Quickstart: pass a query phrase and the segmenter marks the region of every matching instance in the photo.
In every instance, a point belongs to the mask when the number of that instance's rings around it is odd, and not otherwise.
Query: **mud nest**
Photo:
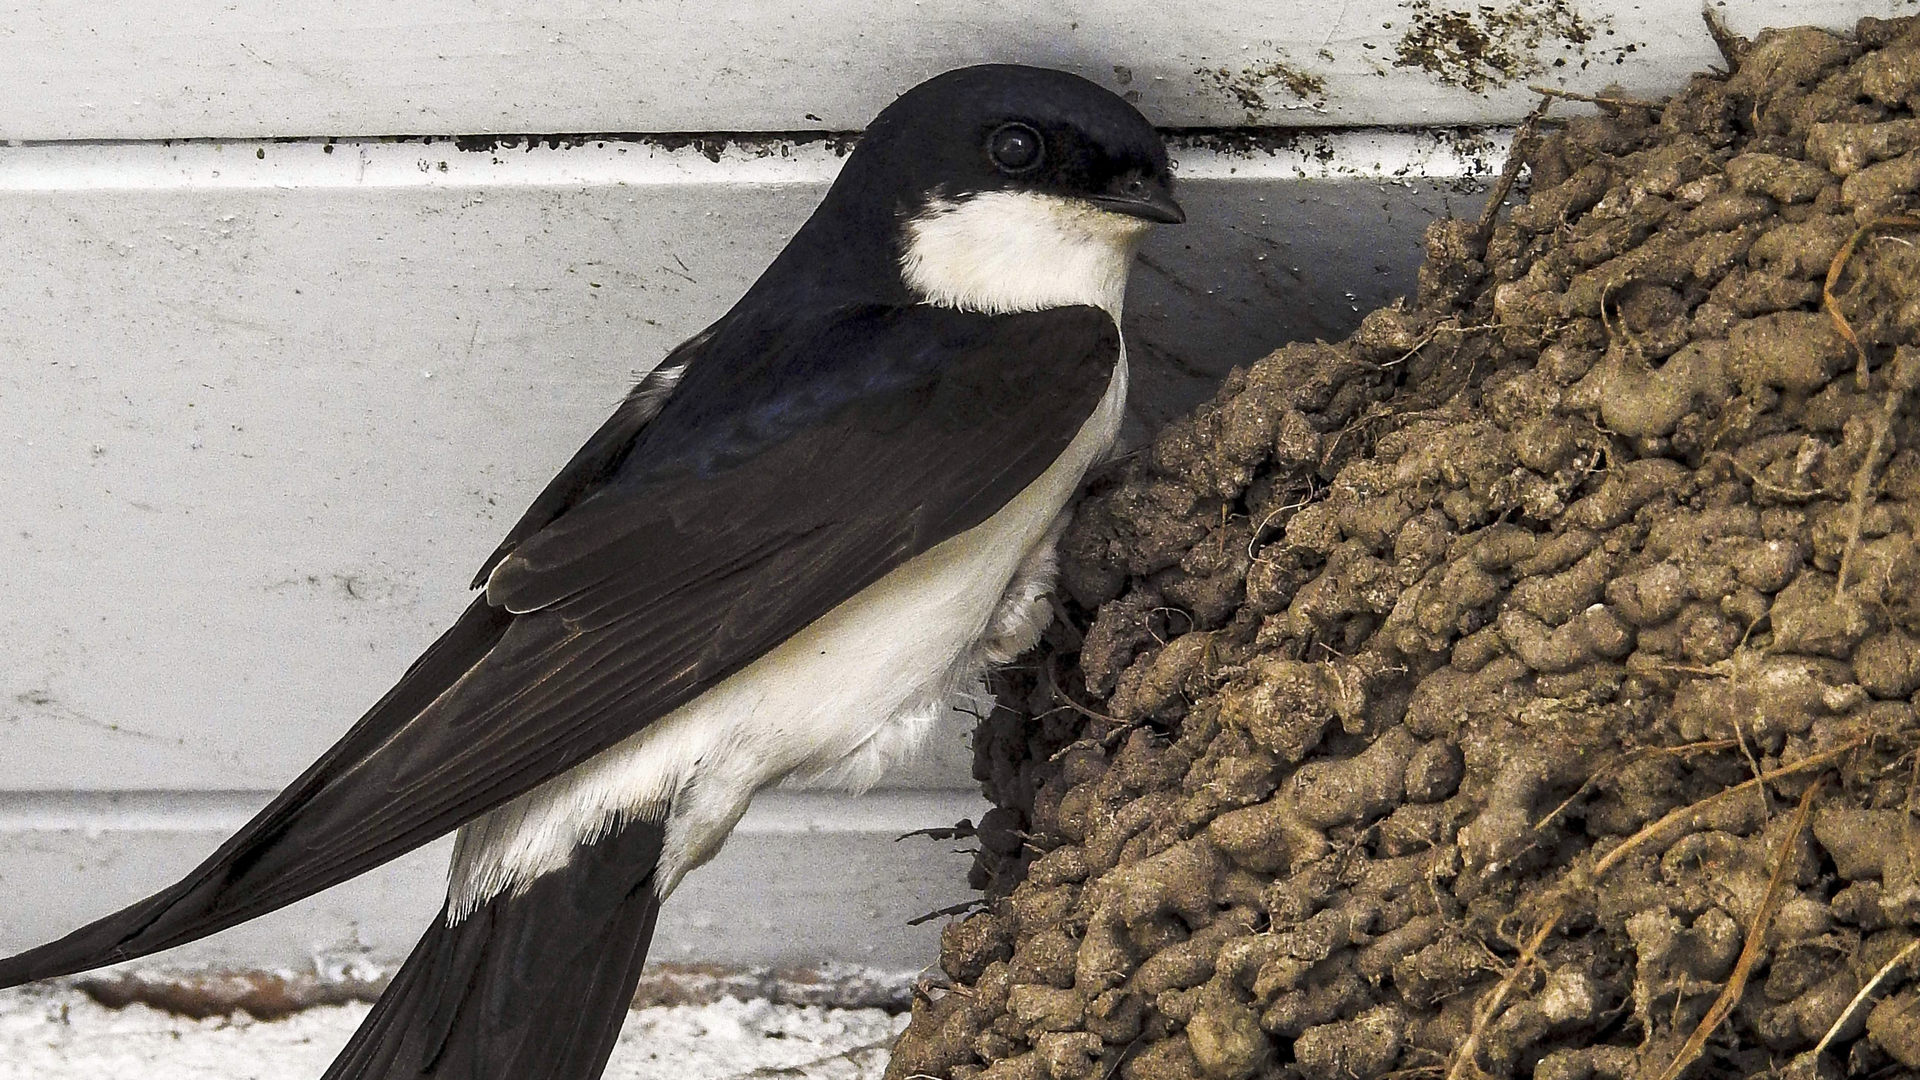
[[[1345,343],[1291,345],[1230,378],[1216,399],[1100,478],[1063,544],[1063,618],[978,732],[976,771],[997,807],[978,828],[980,908],[943,933],[944,983],[923,988],[888,1075],[896,1080],[1237,1080],[1241,1078],[1913,1076],[1920,1067],[1920,577],[1920,221],[1903,213],[1920,189],[1920,21],[1863,21],[1851,36],[1797,28],[1724,43],[1732,73],[1703,74],[1666,102],[1609,101],[1599,113],[1522,132],[1531,194],[1504,219],[1436,224],[1414,301],[1374,312]]]

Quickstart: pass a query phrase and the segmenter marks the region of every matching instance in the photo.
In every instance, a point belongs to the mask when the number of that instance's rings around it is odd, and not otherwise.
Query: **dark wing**
[[[1046,470],[1071,441],[1106,390],[1119,352],[1118,332],[1106,313],[1086,307],[990,317],[925,307],[855,312],[794,343],[759,343],[753,356],[730,355],[720,339],[687,372],[687,380],[613,468],[495,565],[486,592],[347,736],[197,870],[158,895],[0,965],[0,987],[86,969],[178,945],[288,904],[394,858],[572,768],[708,689],[916,554],[983,521]]]
[[[582,498],[613,477],[646,426],[657,416],[691,365],[714,334],[712,327],[675,348],[664,360],[638,382],[612,414],[544,488],[481,567],[470,587],[478,589],[496,565],[526,539],[551,523]]]

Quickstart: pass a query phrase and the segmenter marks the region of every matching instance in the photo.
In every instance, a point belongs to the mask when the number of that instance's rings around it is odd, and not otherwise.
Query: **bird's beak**
[[[1187,220],[1183,208],[1176,202],[1167,188],[1160,183],[1147,184],[1144,190],[1136,194],[1107,194],[1093,197],[1091,201],[1106,210],[1162,224],[1179,224]]]

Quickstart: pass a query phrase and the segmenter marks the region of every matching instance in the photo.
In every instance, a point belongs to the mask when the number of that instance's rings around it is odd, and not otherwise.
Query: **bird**
[[[999,63],[954,69],[911,88],[876,115],[815,210],[737,303],[644,375],[525,511],[474,577],[472,603],[345,735],[207,859],[170,887],[49,943],[0,961],[0,988],[84,971],[184,944],[293,903],[457,829],[445,904],[325,1075],[325,1080],[592,1080],[603,1072],[636,988],[661,907],[687,873],[713,857],[758,790],[783,782],[863,789],[923,741],[937,717],[988,668],[1033,646],[1049,618],[1056,545],[1085,474],[1113,450],[1129,383],[1119,317],[1134,253],[1153,225],[1183,222],[1164,140],[1134,106],[1096,83],[1063,71]]]

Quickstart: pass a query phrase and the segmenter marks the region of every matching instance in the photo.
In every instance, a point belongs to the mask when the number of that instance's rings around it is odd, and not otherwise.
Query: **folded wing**
[[[916,554],[983,521],[1051,465],[1096,406],[1118,357],[1118,332],[1104,311],[1074,307],[997,318],[921,306],[851,310],[806,335],[705,334],[666,406],[625,404],[540,499],[489,563],[485,592],[341,740],[210,858],[172,887],[49,944],[0,962],[0,987],[70,973],[173,947],[291,903],[406,853],[588,759],[711,687]]]

